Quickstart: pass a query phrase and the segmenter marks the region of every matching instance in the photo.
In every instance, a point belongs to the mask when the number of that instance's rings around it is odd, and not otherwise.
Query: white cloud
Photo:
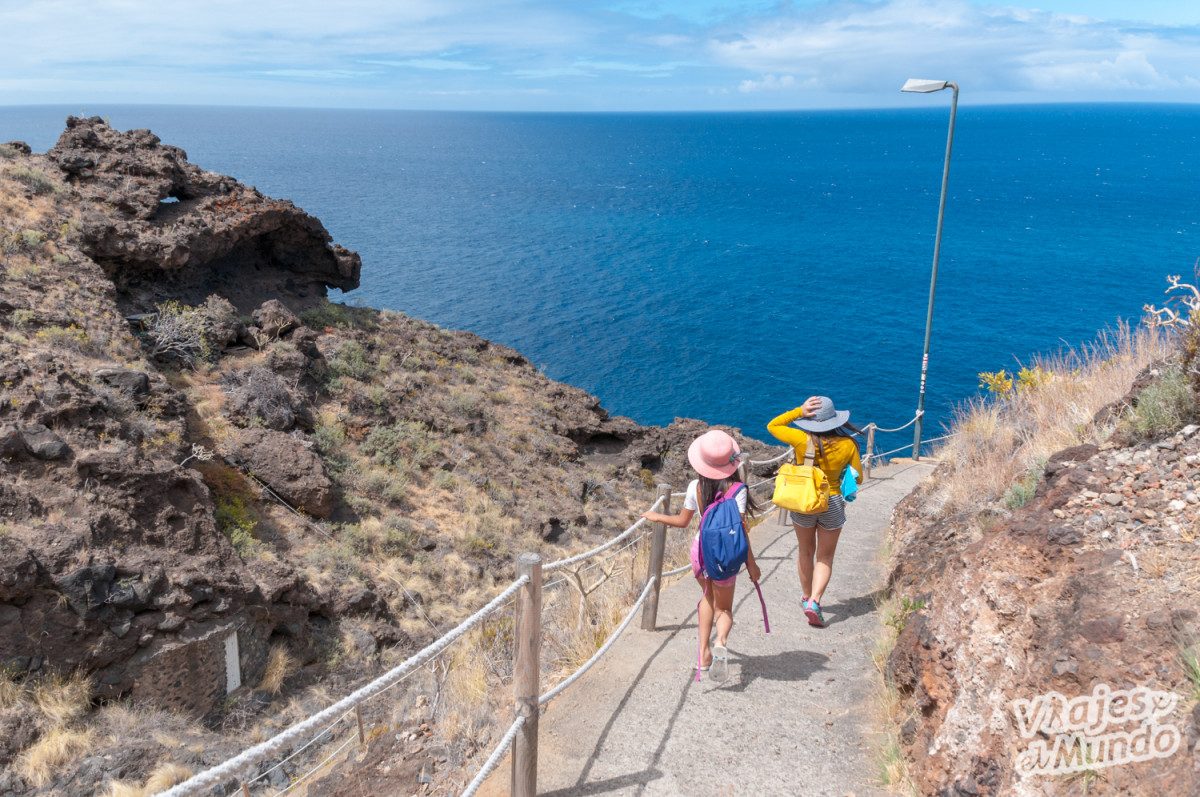
[[[489,70],[491,66],[484,64],[478,64],[464,61],[440,58],[412,58],[401,60],[365,60],[364,63],[395,67],[403,67],[439,71],[449,70],[454,71],[476,71]]]
[[[1141,26],[1136,35],[1119,24],[1022,8],[976,6],[963,0],[887,0],[883,2],[840,2],[746,20],[716,32],[709,38],[708,49],[714,59],[728,66],[759,73],[794,75],[798,82],[845,92],[876,92],[893,89],[905,77],[919,74],[951,79],[974,91],[1028,92],[1032,100],[1038,91],[1105,93],[1110,100],[1137,90],[1166,90],[1194,84],[1200,74],[1200,29]],[[777,86],[764,78],[743,80],[738,86],[744,91],[763,91]]]
[[[768,91],[779,91],[795,87],[796,81],[793,75],[787,75],[777,76],[773,74],[768,74],[757,80],[748,79],[741,82],[738,86],[738,91],[745,93],[750,93]]]

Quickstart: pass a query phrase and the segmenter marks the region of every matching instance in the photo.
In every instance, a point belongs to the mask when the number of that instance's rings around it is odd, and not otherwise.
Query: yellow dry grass
[[[62,726],[52,728],[41,736],[38,740],[19,755],[16,762],[16,769],[22,776],[37,788],[47,784],[62,767],[85,754],[93,747],[95,739],[92,730],[71,728]]]
[[[284,643],[275,643],[270,649],[262,678],[259,685],[260,689],[274,695],[279,694],[286,679],[296,671],[298,662]]]
[[[1124,325],[1099,337],[1092,345],[1059,356],[1042,359],[1035,364],[1053,375],[1042,384],[1015,392],[1001,400],[985,399],[970,401],[957,411],[952,430],[958,434],[941,447],[938,457],[951,466],[954,475],[940,480],[937,497],[943,511],[965,511],[997,500],[1031,471],[1039,469],[1049,456],[1063,448],[1087,442],[1100,443],[1112,432],[1112,424],[1100,428],[1090,423],[1097,412],[1125,395],[1137,374],[1151,363],[1161,360],[1171,352],[1171,342],[1157,330],[1142,327],[1134,329]]]
[[[92,685],[90,679],[82,675],[75,674],[70,676],[52,676],[37,683],[32,687],[31,694],[34,703],[46,719],[54,725],[62,725],[88,712],[92,695]]]
[[[0,710],[9,708],[22,701],[26,694],[25,687],[21,684],[14,681],[6,677],[0,676]]]
[[[156,767],[144,783],[140,785],[117,781],[110,785],[104,797],[150,797],[182,782],[192,775],[192,769],[170,762],[163,762]]]

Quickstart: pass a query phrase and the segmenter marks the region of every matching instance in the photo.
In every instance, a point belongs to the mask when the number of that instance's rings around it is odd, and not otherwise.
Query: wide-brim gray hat
[[[820,406],[810,417],[799,419],[793,422],[795,426],[809,432],[819,433],[831,431],[844,425],[849,421],[850,411],[838,411],[830,397],[819,396]]]

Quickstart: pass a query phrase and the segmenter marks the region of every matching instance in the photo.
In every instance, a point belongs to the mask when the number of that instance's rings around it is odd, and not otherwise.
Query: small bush
[[[375,427],[368,435],[362,446],[363,451],[374,458],[376,462],[394,467],[406,466],[416,469],[425,465],[440,450],[437,442],[422,423],[410,421],[400,421],[387,426]]]
[[[219,530],[229,538],[234,548],[243,559],[252,558],[260,553],[262,543],[254,536],[257,526],[257,521],[243,498],[238,495],[217,499],[214,517]]]
[[[300,318],[306,325],[318,329],[329,327],[349,328],[355,326],[355,319],[352,309],[345,305],[331,302],[326,302],[321,305],[304,311],[300,314]]]
[[[151,342],[151,356],[176,360],[188,367],[193,367],[200,360],[209,359],[212,354],[212,345],[208,336],[204,317],[197,309],[175,301],[169,301],[157,306],[157,313],[147,327],[147,334]]]
[[[355,341],[346,341],[333,355],[329,360],[329,370],[335,377],[347,377],[366,382],[375,373],[375,367],[371,362],[364,347]]]
[[[17,147],[7,143],[5,144],[0,144],[0,159],[8,160],[9,159],[13,159],[23,154]]]
[[[899,602],[892,611],[888,613],[884,622],[898,634],[903,630],[912,614],[919,612],[925,608],[927,604],[924,600],[902,597]]]
[[[115,781],[111,784],[105,797],[151,797],[164,791],[186,780],[193,774],[192,770],[184,766],[169,761],[156,766],[144,783],[140,785],[131,784],[121,781]]]
[[[294,426],[296,418],[291,396],[282,380],[272,371],[259,365],[248,369],[231,373],[224,379],[229,402],[229,409],[232,414],[253,422],[258,422],[270,429],[286,431]]]
[[[486,418],[486,409],[478,396],[464,391],[452,391],[447,404],[448,408],[456,414],[469,418]]]
[[[42,328],[33,336],[39,341],[47,344],[56,349],[63,349],[87,355],[95,353],[96,347],[86,331],[73,324],[65,327],[55,325]]]
[[[37,196],[59,192],[59,185],[42,171],[24,166],[18,166],[7,173]]]
[[[46,239],[45,234],[37,230],[29,229],[25,229],[20,232],[19,239],[22,246],[27,252],[34,252],[39,251]]]
[[[1166,371],[1159,380],[1147,387],[1138,394],[1130,419],[1130,426],[1137,435],[1143,438],[1151,438],[1174,433],[1196,415],[1195,399],[1182,368],[1173,368]]]
[[[1045,469],[1045,460],[1038,460],[1022,477],[1007,490],[1004,496],[1004,503],[1010,509],[1015,510],[1027,504],[1034,496],[1042,475]]]
[[[440,489],[451,491],[455,489],[457,482],[453,473],[445,470],[441,470],[436,475],[434,481],[435,485]]]

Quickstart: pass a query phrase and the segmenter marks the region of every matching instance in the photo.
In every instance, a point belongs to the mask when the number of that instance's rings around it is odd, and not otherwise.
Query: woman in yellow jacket
[[[794,512],[790,513],[798,541],[798,572],[804,594],[803,610],[811,626],[824,627],[825,623],[820,603],[831,576],[834,557],[840,533],[845,523],[845,502],[841,493],[842,478],[847,467],[855,468],[858,484],[862,483],[862,465],[857,443],[850,435],[855,429],[848,425],[849,411],[837,411],[830,398],[813,396],[807,399],[803,405],[778,416],[768,423],[768,431],[775,437],[794,448],[798,462],[803,462],[806,455],[810,434],[813,438],[814,465],[824,472],[829,482],[830,496],[828,510],[818,515],[804,515]]]

